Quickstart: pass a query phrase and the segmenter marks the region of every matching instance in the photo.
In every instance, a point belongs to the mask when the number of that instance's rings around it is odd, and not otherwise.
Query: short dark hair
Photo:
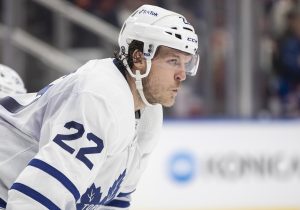
[[[122,62],[122,59],[126,59],[129,66],[131,69],[133,66],[133,58],[132,56],[134,51],[137,50],[141,52],[143,52],[144,44],[143,42],[135,40],[134,40],[129,44],[128,53],[129,54],[125,54],[125,52],[115,52],[115,58]],[[124,56],[123,58],[121,57]]]

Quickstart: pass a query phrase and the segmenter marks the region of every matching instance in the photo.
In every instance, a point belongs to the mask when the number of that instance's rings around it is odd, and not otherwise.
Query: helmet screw
[[[121,46],[121,52],[124,53],[125,53],[125,47],[123,46]]]
[[[151,43],[149,46],[148,53],[152,53],[153,51],[153,45]]]

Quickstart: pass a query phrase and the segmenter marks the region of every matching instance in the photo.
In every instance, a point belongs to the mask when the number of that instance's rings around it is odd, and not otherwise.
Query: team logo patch
[[[126,174],[126,168],[121,175],[118,177],[110,188],[107,194],[104,198],[102,198],[103,194],[101,191],[101,187],[96,187],[94,183],[87,189],[85,193],[81,196],[80,201],[77,205],[77,210],[97,209],[104,205],[108,204],[111,201],[117,196],[117,193]]]

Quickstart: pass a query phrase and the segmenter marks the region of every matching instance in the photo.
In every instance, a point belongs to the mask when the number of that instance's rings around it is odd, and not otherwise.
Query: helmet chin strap
[[[142,80],[142,78],[139,70],[136,71],[135,80],[136,88],[143,102],[146,106],[153,106],[153,105],[149,103],[145,97],[143,89]],[[147,66],[148,68],[148,65]]]
[[[134,78],[135,78],[135,82],[136,88],[141,98],[143,103],[147,106],[152,106],[155,104],[150,104],[147,100],[144,94],[142,80],[142,78],[146,77],[149,74],[151,66],[151,61],[150,59],[146,59],[146,64],[147,62],[146,69],[146,73],[142,75],[140,74],[140,70],[136,70],[136,74],[133,73],[128,64],[126,59],[122,59],[125,66],[130,75]]]

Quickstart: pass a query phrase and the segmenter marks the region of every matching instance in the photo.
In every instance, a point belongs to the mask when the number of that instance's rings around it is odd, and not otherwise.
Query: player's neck
[[[139,110],[145,107],[145,105],[142,100],[136,88],[135,81],[135,79],[129,75],[127,74],[126,76],[128,84],[129,84],[130,89],[133,96],[134,103],[134,107],[135,111]]]

